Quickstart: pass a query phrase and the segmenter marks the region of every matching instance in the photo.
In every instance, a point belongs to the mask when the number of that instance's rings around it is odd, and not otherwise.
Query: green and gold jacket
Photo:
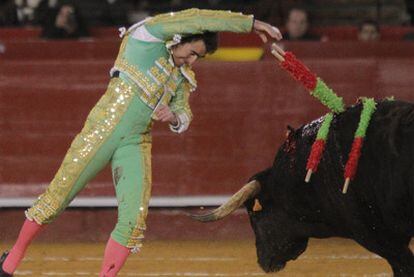
[[[180,67],[175,66],[170,51],[172,45],[179,43],[181,36],[203,33],[207,31],[214,32],[224,31],[237,32],[251,32],[253,23],[253,16],[249,16],[238,13],[234,13],[227,11],[217,11],[209,10],[189,9],[184,11],[163,14],[148,18],[130,27],[127,31],[123,30],[121,36],[124,36],[118,55],[110,74],[116,71],[121,72],[121,76],[125,75],[139,87],[139,96],[144,103],[154,110],[161,104],[169,105],[172,111],[177,115],[178,125],[174,126],[170,125],[170,129],[175,132],[180,133],[187,129],[192,119],[192,115],[189,103],[189,94],[196,89],[197,85],[194,73],[187,64]]]

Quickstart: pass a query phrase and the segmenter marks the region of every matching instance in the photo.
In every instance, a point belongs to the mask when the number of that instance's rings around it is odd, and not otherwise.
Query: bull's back
[[[308,124],[297,131],[297,144],[295,148],[295,175],[300,176],[296,185],[302,186],[311,185],[313,189],[300,197],[302,202],[311,203],[322,210],[321,217],[331,225],[351,233],[358,232],[356,228],[361,228],[360,233],[374,232],[409,233],[413,234],[414,224],[414,103],[400,101],[382,101],[377,104],[376,110],[372,117],[365,137],[355,178],[351,183],[347,194],[342,194],[341,190],[344,183],[344,170],[359,122],[362,109],[362,104],[347,108],[345,112],[335,116],[329,134],[325,150],[317,171],[312,177],[311,184],[303,184],[303,177],[306,170],[306,163],[320,123]]]

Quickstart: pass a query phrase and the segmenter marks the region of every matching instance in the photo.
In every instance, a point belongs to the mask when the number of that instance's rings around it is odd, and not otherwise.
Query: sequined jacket
[[[120,71],[140,87],[139,96],[153,111],[161,104],[167,104],[177,116],[178,125],[174,126],[170,125],[170,129],[175,132],[180,133],[187,129],[192,118],[189,102],[189,94],[196,89],[197,85],[194,73],[187,64],[180,67],[175,66],[170,52],[169,47],[179,40],[181,36],[202,33],[206,31],[216,32],[220,31],[243,32],[251,32],[254,17],[227,11],[220,11],[189,9],[180,12],[163,14],[149,18],[134,25],[126,31],[120,49],[119,53],[111,72]]]

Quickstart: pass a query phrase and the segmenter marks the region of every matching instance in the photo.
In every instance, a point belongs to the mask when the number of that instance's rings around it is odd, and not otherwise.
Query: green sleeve
[[[176,114],[178,120],[178,124],[174,126],[170,124],[170,129],[174,132],[181,133],[187,130],[193,117],[190,107],[189,102],[190,93],[191,88],[189,83],[187,81],[183,81],[179,86],[177,90],[171,100],[169,106],[172,112]]]
[[[152,35],[164,41],[170,40],[175,34],[184,35],[198,34],[209,31],[212,32],[229,31],[227,32],[247,33],[252,30],[253,20],[254,19],[252,15],[245,15],[228,11],[204,10],[194,8],[183,11],[158,15],[152,18],[145,23],[145,26]]]

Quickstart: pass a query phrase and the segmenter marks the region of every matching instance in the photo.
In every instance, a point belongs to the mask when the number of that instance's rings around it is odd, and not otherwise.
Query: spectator
[[[85,37],[89,35],[87,29],[81,16],[78,9],[71,2],[66,4],[60,5],[56,8],[51,8],[45,13],[45,17],[42,21],[43,23],[43,27],[41,36],[45,38],[56,39],[71,39],[76,38]]]
[[[0,14],[0,26],[24,26],[29,24],[35,24],[35,10],[41,0],[25,0],[27,1],[19,0],[9,0],[1,7]]]
[[[309,20],[307,12],[303,9],[299,8],[294,8],[289,11],[288,18],[285,25],[286,29],[286,33],[283,34],[283,38],[286,40],[292,40],[313,41],[317,41],[321,39],[318,35],[313,34],[309,32]]]
[[[376,41],[380,40],[381,35],[380,34],[380,30],[379,25],[376,21],[372,20],[365,20],[359,25],[358,30],[358,40],[366,42],[367,41]]]

